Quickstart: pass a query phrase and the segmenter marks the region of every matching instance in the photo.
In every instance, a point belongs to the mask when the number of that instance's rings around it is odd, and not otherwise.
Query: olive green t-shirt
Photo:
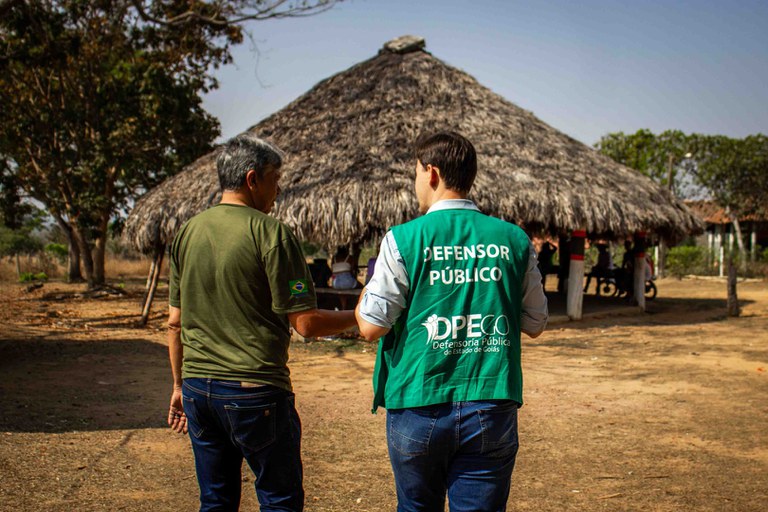
[[[194,217],[182,226],[171,247],[170,278],[170,305],[181,309],[181,339],[183,346],[182,378],[199,377],[267,384],[291,390],[291,384],[287,365],[290,334],[287,313],[316,308],[316,300],[313,283],[299,243],[289,228],[274,218],[250,207],[226,204],[220,204]]]

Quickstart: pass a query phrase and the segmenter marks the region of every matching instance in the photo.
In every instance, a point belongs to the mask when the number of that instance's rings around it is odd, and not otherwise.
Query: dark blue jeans
[[[447,490],[450,511],[504,511],[509,494],[512,473],[518,448],[517,421],[518,404],[512,400],[499,401],[457,402],[417,408],[392,410],[387,410],[387,435],[389,452],[394,474],[398,500],[398,512],[443,512]]]
[[[242,460],[246,460],[256,476],[255,489],[262,511],[302,511],[304,500],[300,451],[301,425],[294,403],[294,394],[272,386],[254,388],[244,387],[238,382],[198,378],[189,378],[183,382],[183,402],[193,449],[200,494],[200,511],[237,511],[240,503]]]

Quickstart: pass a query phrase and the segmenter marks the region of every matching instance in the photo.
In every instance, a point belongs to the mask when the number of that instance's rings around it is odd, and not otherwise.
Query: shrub
[[[47,281],[48,275],[44,272],[32,273],[34,272],[22,272],[18,280],[23,283],[25,282],[38,281]]]
[[[701,247],[684,246],[672,247],[667,255],[666,270],[672,275],[679,279],[685,275],[698,272],[705,260],[705,249]]]

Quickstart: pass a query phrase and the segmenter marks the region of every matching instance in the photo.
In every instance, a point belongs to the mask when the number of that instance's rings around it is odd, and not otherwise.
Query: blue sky
[[[205,97],[205,108],[221,121],[223,138],[234,136],[289,103],[321,80],[375,55],[385,41],[409,33],[426,38],[427,50],[440,59],[473,75],[479,82],[563,132],[590,145],[604,134],[616,131],[633,132],[643,127],[658,132],[668,129],[741,137],[756,133],[768,133],[768,1],[738,0],[636,1],[498,0],[351,0],[338,5],[326,13],[306,18],[263,21],[250,25],[257,47],[256,51],[248,41],[234,50],[235,63],[215,71],[221,87]]]

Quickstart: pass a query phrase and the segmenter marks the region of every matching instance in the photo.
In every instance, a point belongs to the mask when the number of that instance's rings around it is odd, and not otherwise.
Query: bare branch
[[[237,2],[238,6],[230,6],[229,15],[225,14],[224,6],[227,2],[223,0],[216,0],[211,3],[203,3],[202,5],[213,9],[213,15],[207,15],[193,9],[169,18],[158,18],[147,11],[142,0],[130,0],[142,19],[149,22],[164,26],[176,26],[195,21],[208,26],[219,28],[242,24],[248,21],[258,21],[291,17],[303,17],[315,15],[326,11],[342,0],[316,0],[312,2],[300,2],[294,3],[287,0],[274,0],[266,2],[258,1],[249,1]]]

